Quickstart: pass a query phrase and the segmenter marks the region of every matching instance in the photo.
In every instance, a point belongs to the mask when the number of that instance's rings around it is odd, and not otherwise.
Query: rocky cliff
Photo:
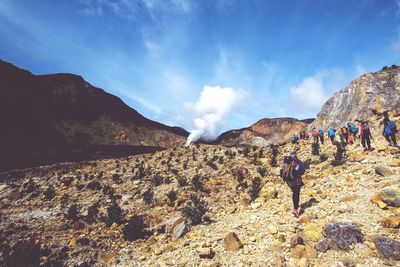
[[[293,135],[307,129],[309,124],[313,121],[313,119],[305,120],[299,120],[291,118],[280,118],[270,119],[264,118],[249,127],[235,130],[228,131],[220,135],[216,141],[217,144],[225,145],[229,146],[246,145],[265,146],[274,143],[283,143],[289,141]]]
[[[338,92],[323,105],[321,110],[318,114],[314,123],[318,128],[337,127],[349,120],[367,119],[374,114],[379,114],[386,110],[399,110],[400,106],[400,67],[394,66],[384,68],[380,71],[363,75],[359,78],[351,82],[349,86]]]

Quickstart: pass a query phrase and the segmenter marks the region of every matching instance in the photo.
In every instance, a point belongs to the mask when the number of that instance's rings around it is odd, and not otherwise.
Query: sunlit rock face
[[[319,128],[337,127],[349,120],[354,121],[358,119],[362,120],[370,118],[373,114],[379,114],[386,110],[394,111],[399,110],[400,104],[400,68],[396,66],[385,68],[378,72],[365,74],[353,81],[345,88],[338,92],[325,103],[322,108],[313,124]]]

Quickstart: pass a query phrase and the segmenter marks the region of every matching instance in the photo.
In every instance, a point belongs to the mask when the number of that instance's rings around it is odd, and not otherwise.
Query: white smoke
[[[201,138],[212,139],[216,138],[218,128],[233,108],[237,107],[243,104],[247,98],[247,92],[241,89],[225,88],[217,86],[204,86],[200,96],[197,102],[192,107],[194,113],[193,126],[194,127],[187,139],[186,146],[196,141]]]

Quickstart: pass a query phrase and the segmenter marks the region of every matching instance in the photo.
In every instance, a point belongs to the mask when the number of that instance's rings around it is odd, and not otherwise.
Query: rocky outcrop
[[[381,113],[386,110],[399,110],[400,106],[400,67],[393,66],[389,68],[385,68],[378,72],[365,74],[353,81],[344,89],[336,93],[324,104],[315,121],[313,124],[319,128],[337,127],[348,121],[354,121],[358,119],[368,119],[371,115]]]
[[[281,118],[269,119],[265,118],[260,120],[254,124],[247,128],[231,130],[220,135],[216,141],[217,144],[230,146],[241,145],[249,145],[262,147],[274,143],[278,144],[287,142],[291,139],[293,135],[307,129],[309,124],[313,119],[303,120],[304,121],[291,118]]]

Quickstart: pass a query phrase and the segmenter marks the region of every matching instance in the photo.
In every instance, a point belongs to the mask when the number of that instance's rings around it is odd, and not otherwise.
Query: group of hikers
[[[370,128],[368,121],[364,120],[359,122],[358,128],[353,122],[349,121],[346,125],[342,125],[339,129],[339,138],[342,143],[349,144],[353,144],[358,137],[361,141],[361,144],[365,150],[372,150],[371,143],[372,136]],[[308,140],[312,137],[313,142],[318,144],[320,141],[323,145],[325,140],[324,138],[325,134],[324,129],[316,129],[314,126],[310,131],[306,130],[299,133],[295,133],[292,139],[292,143],[296,144],[301,140]],[[383,122],[383,130],[382,134],[388,142],[390,146],[398,147],[395,134],[397,133],[397,128],[395,123],[389,119],[389,116],[387,112],[385,112]],[[336,137],[337,129],[331,127],[327,129],[327,135],[333,144]]]
[[[283,167],[280,171],[280,175],[292,190],[293,214],[298,218],[300,214],[299,210],[300,192],[301,188],[304,184],[301,177],[305,171],[305,167],[302,161],[297,158],[297,153],[293,150],[288,156],[284,157]],[[340,142],[347,144],[353,144],[357,138],[361,138],[361,143],[365,151],[374,149],[371,146],[371,141],[372,137],[370,127],[368,121],[364,120],[359,122],[359,127],[356,127],[353,122],[347,122],[347,124],[340,127]],[[389,119],[388,112],[383,113],[384,118],[382,122],[383,126],[383,130],[382,134],[390,145],[393,146],[398,147],[396,139],[396,134],[398,131],[395,123]],[[314,126],[311,130],[311,134],[314,143],[318,144],[320,142],[324,145],[324,132],[321,128],[317,130]],[[292,143],[297,143],[300,139],[305,140],[311,139],[308,131],[304,131],[293,136]],[[335,141],[335,137],[337,130],[333,128],[328,128],[327,133],[332,143]]]

